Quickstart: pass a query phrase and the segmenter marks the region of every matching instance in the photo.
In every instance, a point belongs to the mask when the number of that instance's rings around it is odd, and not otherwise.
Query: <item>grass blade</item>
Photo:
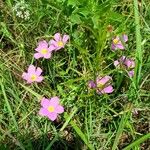
[[[30,88],[26,86],[22,85],[24,84],[19,83],[22,87],[33,95],[37,97],[39,99],[43,98],[42,97],[42,96],[35,92]]]
[[[67,113],[65,113],[65,116],[69,116],[64,118],[66,118],[66,121],[60,130],[60,132],[63,131],[70,121],[74,115],[77,111],[78,110],[77,107],[74,107],[70,116],[67,115]]]
[[[84,140],[84,142],[90,150],[94,150],[94,148],[88,141],[86,136],[85,135],[76,124],[75,122],[71,120],[70,123],[71,125],[78,135],[82,140],[83,142]],[[68,116],[67,117],[68,119]]]
[[[142,52],[143,54],[142,50],[141,41],[140,24],[140,20],[138,8],[138,0],[134,0],[134,14],[135,18],[136,32],[136,63],[135,72],[134,81],[137,87],[139,85],[140,75],[141,75],[142,61]]]
[[[140,138],[129,145],[122,150],[130,150],[136,146],[137,146],[141,143],[150,138],[150,133],[149,133],[145,135]]]
[[[120,122],[116,136],[114,142],[113,147],[112,145],[112,150],[116,150],[117,148],[118,143],[122,133],[125,125],[127,121],[128,117],[132,107],[129,103],[127,106],[128,107],[126,107],[124,112],[125,112],[122,117]]]
[[[4,99],[8,109],[9,113],[11,116],[13,121],[16,128],[17,130],[18,128],[18,127],[14,114],[13,116],[13,112],[9,103],[5,90],[4,86],[1,80],[0,83],[0,84],[3,96],[4,96]]]

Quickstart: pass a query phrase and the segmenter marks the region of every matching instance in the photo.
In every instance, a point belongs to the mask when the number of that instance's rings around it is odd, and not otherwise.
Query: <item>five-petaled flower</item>
[[[116,37],[112,39],[112,45],[111,46],[112,50],[121,49],[122,50],[126,48],[124,46],[125,42],[129,41],[128,40],[128,36],[124,34],[121,36],[121,38],[118,36],[116,36]]]
[[[112,80],[113,79],[109,76],[107,76],[101,77],[100,76],[96,78],[96,82],[95,82],[91,80],[89,81],[88,86],[88,87],[92,89],[96,89],[96,91],[99,95],[108,93],[112,93],[114,90],[111,84]]]
[[[42,70],[40,67],[37,67],[37,70],[36,67],[34,65],[30,65],[28,68],[27,73],[25,71],[22,75],[22,78],[27,81],[27,83],[37,82],[41,82],[43,80],[43,76],[41,76]]]
[[[69,35],[63,35],[63,38],[60,33],[56,33],[54,36],[54,39],[52,40],[50,40],[49,44],[54,46],[55,47],[55,51],[60,50],[58,49],[64,48],[65,45],[69,39]]]
[[[53,97],[50,99],[43,98],[41,101],[41,106],[42,106],[39,112],[39,115],[48,117],[49,119],[53,121],[56,120],[57,117],[59,113],[60,114],[64,112],[64,107],[59,104],[59,98],[57,97]]]
[[[35,50],[38,52],[34,54],[34,58],[38,59],[43,57],[44,58],[49,59],[51,56],[52,51],[55,49],[53,45],[51,45],[49,46],[47,42],[44,40],[42,42],[41,40],[38,44],[38,46]]]

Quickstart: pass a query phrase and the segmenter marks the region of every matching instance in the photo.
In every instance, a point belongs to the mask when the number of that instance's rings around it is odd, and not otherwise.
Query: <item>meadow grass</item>
[[[135,0],[50,0],[21,1],[9,0],[4,1],[0,0],[0,109],[0,150],[6,149],[41,150],[84,150],[88,149],[93,150],[128,150],[132,149],[137,150],[141,149],[146,150],[150,150],[150,134],[149,130],[150,122],[150,106],[149,102],[150,98],[150,53],[149,49],[150,45],[150,5],[148,0],[139,1]],[[57,32],[70,35],[70,39],[65,48],[53,53],[51,59],[34,59],[33,55],[39,41],[44,40],[50,41]],[[53,122],[44,117],[39,116],[40,105],[40,101],[43,96],[49,98],[57,95],[65,109],[64,113],[58,116],[58,118]],[[110,94],[98,95],[96,91],[88,88],[88,80],[95,80],[98,75],[110,75],[113,79],[114,92]],[[41,67],[43,71],[44,81],[40,83],[27,84],[22,78],[22,73],[27,69],[30,64]],[[127,70],[123,71],[114,67],[113,62],[123,55],[133,58],[136,62],[135,73],[134,78],[130,78],[127,73]],[[125,48],[127,50],[122,50],[112,51],[111,46],[112,38],[117,35],[121,35],[123,33],[127,34],[129,39]],[[23,12],[25,16],[20,16],[19,11]],[[25,12],[29,11],[29,17]],[[23,10],[19,9],[24,6]]]

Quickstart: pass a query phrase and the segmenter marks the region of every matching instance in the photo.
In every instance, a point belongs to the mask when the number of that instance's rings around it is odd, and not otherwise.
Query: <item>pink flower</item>
[[[34,58],[36,59],[43,58],[41,57],[48,59],[51,57],[51,54],[54,49],[54,46],[51,45],[50,47],[47,42],[44,40],[42,42],[41,40],[38,44],[38,46],[35,50],[38,52],[34,54]]]
[[[109,76],[106,76],[102,77],[97,77],[96,80],[97,90],[96,90],[98,94],[112,93],[114,90],[111,84],[112,80],[113,79]]]
[[[96,83],[95,85],[94,81],[90,80],[88,83],[88,87],[91,89],[96,88]]]
[[[37,69],[34,67],[36,66],[30,65],[28,69],[27,74],[25,71],[22,75],[22,78],[27,81],[27,83],[37,82],[41,82],[43,80],[43,76],[41,76],[42,70],[40,67],[37,67]]]
[[[129,77],[133,77],[134,75],[134,70],[132,70],[128,72]]]
[[[121,50],[125,49],[124,46],[125,41],[126,43],[128,40],[128,36],[124,34],[123,33],[121,40],[119,36],[117,36],[114,38],[113,39],[111,47],[113,50],[119,49],[123,49]],[[121,42],[122,40],[124,43]]]
[[[94,89],[92,88],[96,89],[96,92],[101,95],[101,94],[112,93],[114,90],[111,84],[112,78],[109,76],[106,76],[102,77],[98,77],[96,78],[96,82],[95,82],[91,80],[89,81],[88,86],[89,88]]]
[[[41,105],[42,107],[39,112],[39,115],[43,116],[47,116],[49,119],[53,121],[57,118],[58,114],[60,114],[64,112],[64,110],[63,106],[59,105],[59,98],[57,97],[53,97],[50,99],[43,98],[41,101]]]
[[[55,51],[60,50],[58,49],[64,48],[65,45],[69,39],[69,35],[63,35],[63,38],[60,33],[56,33],[54,36],[54,40],[50,40],[49,44],[54,46],[55,47]]]
[[[114,62],[115,67],[119,66],[119,68],[122,64],[123,66],[126,59],[126,56],[122,56],[121,58],[115,61]]]
[[[127,67],[129,69],[135,68],[135,61],[134,61],[131,59],[126,59],[125,63],[124,63]]]
[[[114,62],[115,67],[117,67],[125,69],[128,71],[128,75],[131,77],[135,76],[134,75],[134,70],[133,70],[135,67],[135,61],[126,57],[127,56],[122,56],[121,58],[115,61]]]

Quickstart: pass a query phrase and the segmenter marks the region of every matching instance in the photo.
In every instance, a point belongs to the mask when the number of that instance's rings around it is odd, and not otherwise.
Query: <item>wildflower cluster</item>
[[[134,60],[130,59],[129,60],[126,56],[122,56],[122,57],[115,61],[114,62],[114,66],[118,68],[122,68],[127,70],[128,71],[128,75],[131,77],[135,76],[134,75],[134,70],[135,64]]]
[[[24,2],[25,1],[21,1],[19,2],[18,2],[14,5],[13,10],[17,17],[18,17],[25,20],[29,20],[30,18],[30,14],[29,5]]]
[[[44,40],[39,42],[37,48],[35,49],[36,53],[34,54],[34,58],[37,59],[43,58],[47,59],[51,59],[52,53],[64,48],[69,39],[69,35],[63,35],[62,37],[60,33],[56,33],[54,36],[54,39],[52,39],[48,42]],[[39,112],[39,115],[48,117],[49,119],[53,121],[57,118],[58,114],[60,114],[64,112],[64,107],[59,104],[59,98],[56,96],[49,99],[45,98],[42,98],[41,102],[41,106],[42,106]],[[114,89],[112,85],[112,77],[108,75],[104,76],[100,75],[96,77],[95,81],[91,79],[88,83],[88,87],[91,89],[95,89],[97,94],[101,95],[102,94],[107,94],[111,93],[115,90]],[[41,75],[43,70],[39,67],[36,68],[34,65],[29,65],[28,70],[22,74],[22,78],[27,81],[28,85],[34,82],[42,82],[45,78]],[[128,75],[133,78],[134,73],[135,61],[130,58],[125,57],[127,56],[123,56],[116,60],[114,62],[114,66],[117,68],[121,69],[125,69],[128,71]],[[127,35],[123,34],[121,37],[117,36],[112,39],[111,49],[114,51],[118,49],[124,50],[125,48],[125,44],[128,40],[128,39]]]
[[[34,50],[38,51],[34,54],[34,58],[36,59],[43,58],[41,57],[48,59],[51,57],[53,51],[57,51],[64,47],[67,42],[69,38],[69,36],[67,35],[63,35],[65,36],[61,37],[60,33],[56,33],[54,36],[54,39],[50,40],[48,44],[45,40],[40,42],[39,41],[38,47]]]
[[[111,84],[112,80],[113,79],[109,76],[108,75],[104,76],[100,76],[96,78],[96,81],[90,80],[88,83],[88,87],[91,89],[96,89],[97,94],[101,95],[102,94],[112,93],[114,90]],[[114,61],[114,65],[116,68],[123,69],[127,70],[129,77],[133,77],[134,75],[134,71],[135,63],[133,59],[132,58],[128,58],[125,56],[123,56],[117,60]],[[114,51],[118,49],[123,50],[125,50],[125,44],[128,40],[128,36],[124,34],[121,37],[117,36],[112,39],[111,49]]]
[[[114,62],[114,66],[117,68],[123,69],[127,70],[129,77],[133,77],[134,75],[135,62],[132,58],[128,58],[125,56],[120,57],[117,61],[116,59]],[[121,38],[118,36],[114,38],[113,37],[112,47],[111,45],[113,51],[114,50],[119,49],[124,50],[125,48],[124,44],[125,46],[125,44],[128,40],[128,36],[124,34],[123,34]]]
[[[49,43],[48,43],[44,40],[39,42],[38,45],[39,46],[35,49],[36,53],[34,54],[34,58],[36,59],[43,58],[47,59],[51,58],[52,53],[53,51],[57,51],[64,47],[67,42],[69,39],[69,35],[65,35],[62,37],[60,33],[56,33],[54,36],[54,39],[49,41]],[[62,113],[64,112],[64,108],[59,103],[59,98],[57,97],[53,97],[50,99],[43,98],[41,101],[41,105],[42,107],[39,112],[39,115],[48,117],[50,120],[54,121],[57,117],[57,115]],[[22,74],[22,78],[27,81],[28,84],[30,84],[34,82],[42,82],[44,79],[45,78],[41,75],[43,71],[42,70],[40,67],[37,67],[37,68],[33,65],[29,65],[27,72],[25,72]]]

